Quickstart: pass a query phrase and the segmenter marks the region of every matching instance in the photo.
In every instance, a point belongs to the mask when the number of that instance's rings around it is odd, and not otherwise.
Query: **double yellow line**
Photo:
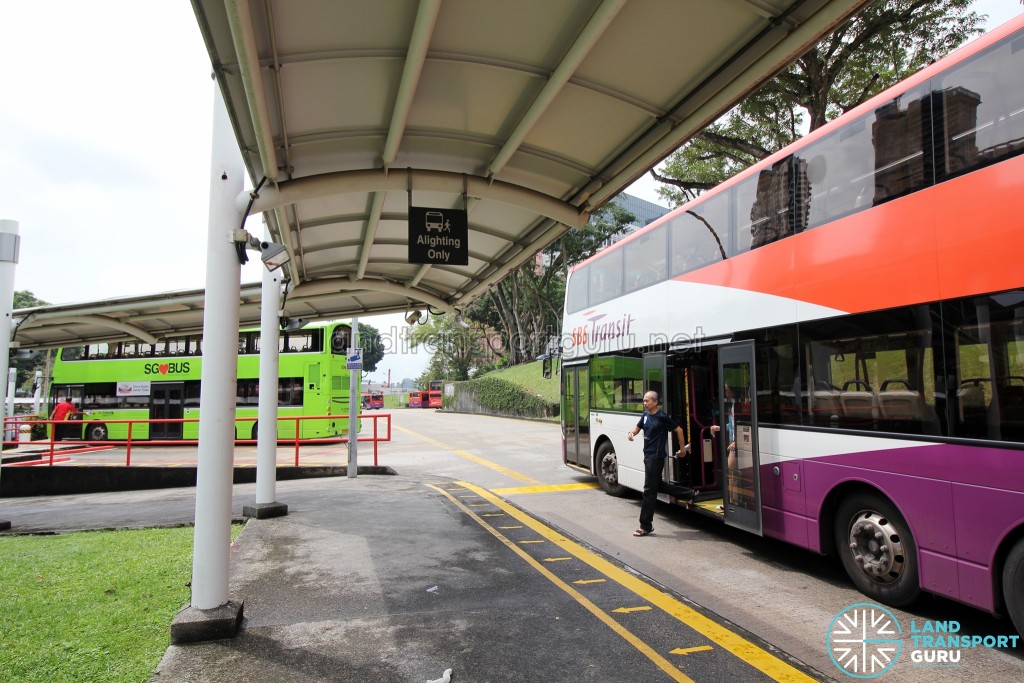
[[[457,486],[472,492],[524,526],[529,528],[567,553],[571,557],[550,559],[568,560],[575,558],[679,621],[773,680],[788,683],[812,683],[814,679],[700,613],[591,552],[488,491],[467,482],[455,482]],[[489,524],[478,514],[449,492],[437,486],[429,485],[444,495],[553,584],[566,593],[675,680],[693,682],[673,664],[620,624],[608,613],[560,578]],[[671,653],[684,655],[710,649],[709,646],[676,650]]]

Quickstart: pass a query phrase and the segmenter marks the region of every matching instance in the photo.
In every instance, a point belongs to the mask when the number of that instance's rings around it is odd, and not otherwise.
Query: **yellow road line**
[[[556,485],[544,485],[524,487],[496,488],[490,490],[495,494],[504,496],[505,495],[524,494],[586,490],[599,488],[598,484],[594,482],[580,483]]]
[[[700,646],[685,648],[677,648],[670,651],[670,654],[675,654],[680,655],[687,656],[692,653],[698,652],[709,651],[714,649],[710,646],[704,645],[706,646]]]
[[[774,680],[787,683],[812,683],[814,679],[721,625],[589,551],[484,489],[466,482],[457,482],[488,500],[511,516],[605,576],[626,588],[645,601],[659,608]]]
[[[475,513],[458,500],[441,489],[432,485],[427,485],[445,495],[467,514],[475,519],[485,529],[523,559],[552,583],[570,596],[617,634],[646,656],[656,665],[670,675],[673,679],[682,683],[696,683],[675,666],[643,641],[623,627],[612,617],[537,561],[531,556],[478,517]]]
[[[432,444],[438,447],[449,451],[466,459],[499,472],[511,478],[532,484],[540,484],[540,482],[532,478],[493,462],[472,454],[466,451],[454,448],[442,442],[420,434],[403,427],[393,426],[394,429],[408,434]]]

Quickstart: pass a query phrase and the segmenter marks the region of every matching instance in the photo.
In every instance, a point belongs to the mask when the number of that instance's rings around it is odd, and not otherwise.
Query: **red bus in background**
[[[422,398],[422,392],[418,391],[410,391],[408,395],[408,408],[419,408],[423,407]]]
[[[384,405],[384,396],[382,392],[369,392],[362,394],[362,407],[365,409],[382,409]]]
[[[428,384],[428,390],[422,393],[422,407],[427,408],[442,408],[443,380],[431,380]]]

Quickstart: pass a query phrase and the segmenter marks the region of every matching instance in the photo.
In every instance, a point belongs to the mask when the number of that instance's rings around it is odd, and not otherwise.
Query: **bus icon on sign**
[[[434,230],[441,232],[446,230],[444,216],[441,212],[433,211],[427,211],[425,215],[425,225],[428,232]]]

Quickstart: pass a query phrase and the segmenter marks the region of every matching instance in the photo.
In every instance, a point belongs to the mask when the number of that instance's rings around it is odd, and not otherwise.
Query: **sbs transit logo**
[[[829,626],[826,641],[830,656],[834,664],[844,673],[852,677],[865,679],[878,677],[886,672],[895,664],[902,650],[902,628],[898,620],[885,608],[871,603],[858,603],[839,612]]]

